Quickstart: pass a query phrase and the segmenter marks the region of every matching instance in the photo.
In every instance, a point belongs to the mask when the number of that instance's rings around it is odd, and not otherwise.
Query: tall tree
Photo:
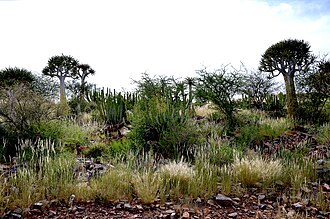
[[[95,74],[95,70],[91,68],[88,64],[80,64],[79,66],[78,64],[78,69],[77,74],[80,79],[79,97],[79,102],[77,108],[78,113],[81,113],[81,105],[84,100],[85,93],[86,89],[86,79],[89,75],[93,75]]]
[[[75,79],[78,77],[77,72],[79,62],[71,56],[63,55],[59,56],[54,56],[49,59],[48,62],[47,66],[42,70],[42,73],[51,77],[56,77],[59,79],[60,83],[60,100],[63,105],[66,101],[65,86],[65,79],[67,78],[71,78]]]
[[[11,86],[23,83],[26,84],[31,84],[35,79],[35,78],[31,72],[25,69],[21,69],[16,67],[12,68],[13,67],[9,67],[2,70],[0,70],[0,87],[4,88],[5,87],[11,87]]]
[[[8,112],[7,116],[12,118],[12,119],[16,118],[16,113],[15,109],[17,105],[17,102],[15,98],[15,91],[16,87],[27,85],[25,86],[30,87],[35,79],[31,72],[25,69],[21,69],[16,67],[12,68],[13,67],[10,67],[0,71],[0,95],[1,103],[2,103],[6,102],[5,99],[7,99],[7,103],[7,107],[5,107],[0,106],[0,122],[2,117],[6,115],[3,111],[4,107]]]
[[[288,116],[292,118],[297,118],[297,114],[298,104],[295,87],[294,78],[296,74],[302,74],[308,72],[313,63],[315,62],[316,58],[311,52],[310,48],[310,44],[303,40],[291,39],[287,39],[279,42],[269,47],[262,56],[260,63],[259,70],[270,73],[269,77],[273,78],[278,76],[278,75],[282,74],[284,78],[286,91],[286,101]]]

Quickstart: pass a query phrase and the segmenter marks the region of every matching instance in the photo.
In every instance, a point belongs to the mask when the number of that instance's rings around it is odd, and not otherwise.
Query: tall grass
[[[268,159],[264,158],[259,155],[255,155],[250,157],[248,156],[241,158],[236,156],[232,165],[232,169],[234,178],[239,181],[245,186],[249,187],[260,186],[269,186],[278,180],[281,175],[283,167],[279,160]]]

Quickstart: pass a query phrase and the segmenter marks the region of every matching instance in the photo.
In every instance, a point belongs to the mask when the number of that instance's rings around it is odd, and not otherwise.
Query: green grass
[[[328,123],[327,123],[323,125],[318,128],[316,136],[316,141],[317,139],[318,143],[322,144],[326,144],[330,143],[330,124]]]

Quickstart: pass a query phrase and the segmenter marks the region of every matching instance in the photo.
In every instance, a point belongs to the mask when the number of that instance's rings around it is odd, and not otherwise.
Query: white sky
[[[71,55],[83,63],[89,64],[96,71],[96,75],[89,78],[89,82],[102,86],[119,89],[123,87],[127,89],[131,89],[131,78],[139,79],[142,72],[147,72],[153,75],[165,75],[178,77],[196,76],[195,70],[200,69],[204,66],[214,69],[229,63],[238,66],[241,61],[250,68],[257,68],[262,53],[271,45],[281,40],[289,38],[304,39],[311,44],[313,52],[317,54],[330,53],[330,1],[326,0],[277,1],[253,0],[115,0],[0,0],[0,69],[16,66],[40,73],[51,56],[64,54]]]

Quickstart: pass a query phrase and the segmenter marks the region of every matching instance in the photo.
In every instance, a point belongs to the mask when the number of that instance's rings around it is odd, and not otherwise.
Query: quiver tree
[[[95,71],[87,64],[80,64],[79,66],[78,64],[77,75],[80,80],[79,97],[78,108],[77,106],[78,113],[81,113],[81,105],[84,100],[86,88],[87,88],[86,83],[87,85],[86,78],[90,75],[94,75],[95,73]]]
[[[4,101],[4,97],[1,95],[5,95],[7,99],[7,113],[4,113],[3,108],[0,108],[0,123],[1,121],[1,117],[5,116],[6,117],[12,119],[10,120],[15,120],[16,112],[15,110],[17,102],[15,99],[14,88],[19,85],[23,85],[30,86],[32,85],[32,83],[35,79],[31,72],[25,69],[21,69],[16,67],[12,68],[10,67],[0,71],[0,95],[2,100],[1,103],[5,102]]]
[[[311,53],[309,44],[303,40],[289,39],[277,43],[268,48],[262,56],[259,68],[261,71],[270,73],[269,77],[273,78],[278,76],[278,75],[282,74],[284,79],[286,91],[286,97],[287,113],[290,118],[297,118],[297,114],[298,104],[294,82],[294,78],[296,74],[300,74],[307,73],[310,69],[311,65],[315,62],[315,56]]]
[[[56,77],[59,79],[60,83],[60,100],[61,104],[66,104],[65,82],[65,79],[68,78],[76,79],[77,77],[78,61],[71,56],[63,55],[63,54],[60,56],[54,56],[49,59],[47,65],[42,71],[43,74],[52,77]]]

